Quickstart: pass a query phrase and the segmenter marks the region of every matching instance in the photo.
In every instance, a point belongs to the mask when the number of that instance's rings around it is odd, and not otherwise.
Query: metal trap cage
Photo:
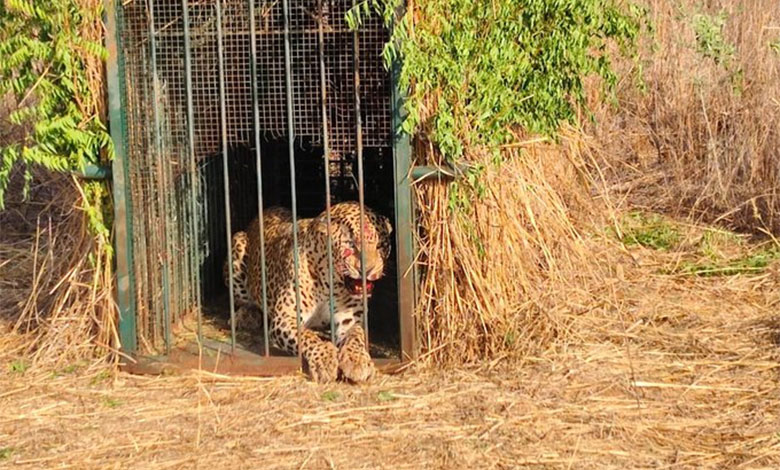
[[[271,205],[291,208],[294,228],[301,218],[314,217],[339,202],[352,200],[360,202],[362,219],[366,206],[389,218],[393,226],[394,246],[384,277],[371,300],[363,293],[363,304],[371,314],[364,323],[374,357],[393,362],[414,356],[412,314],[414,291],[410,150],[408,139],[397,131],[402,116],[394,73],[385,69],[381,52],[390,34],[379,18],[367,18],[358,31],[348,29],[344,15],[356,4],[351,0],[107,0],[108,77],[111,132],[117,152],[113,167],[120,339],[131,368],[146,370],[172,365],[213,367],[221,370],[263,374],[298,369],[301,358],[281,357],[269,340],[267,298],[257,299],[261,331],[243,331],[237,320],[232,288],[222,280],[222,266],[231,249],[231,237]],[[300,298],[296,304],[299,326],[302,316]],[[362,282],[367,282],[363,263]],[[295,285],[300,290],[296,268]]]

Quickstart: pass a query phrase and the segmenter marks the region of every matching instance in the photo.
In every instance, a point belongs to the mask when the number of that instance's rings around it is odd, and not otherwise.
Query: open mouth
[[[362,296],[363,292],[363,288],[362,281],[360,278],[357,279],[349,277],[345,277],[344,282],[347,289],[352,296]],[[373,282],[366,280],[366,295],[369,296],[372,294],[373,288]]]

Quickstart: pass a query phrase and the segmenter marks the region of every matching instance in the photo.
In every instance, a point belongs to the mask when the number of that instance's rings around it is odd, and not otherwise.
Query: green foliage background
[[[87,164],[113,159],[113,146],[105,124],[99,115],[102,90],[101,70],[95,70],[95,65],[105,61],[107,54],[102,42],[85,39],[85,32],[100,27],[103,9],[101,1],[88,2],[75,0],[4,0],[0,5],[0,94],[13,97],[18,108],[8,117],[12,124],[27,129],[24,139],[0,147],[0,209],[4,208],[5,196],[12,168],[19,163],[25,165],[28,183],[31,176],[30,169],[34,164],[56,172],[81,172]],[[91,226],[99,235],[108,236],[104,213],[108,196],[105,185],[93,182],[81,184],[85,196],[86,210]]]

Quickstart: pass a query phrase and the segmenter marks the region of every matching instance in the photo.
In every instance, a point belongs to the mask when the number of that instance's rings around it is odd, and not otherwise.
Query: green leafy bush
[[[4,198],[12,168],[19,163],[25,165],[29,182],[29,170],[34,164],[56,172],[83,171],[86,164],[113,158],[112,142],[100,114],[103,99],[102,68],[107,54],[102,42],[101,18],[103,2],[92,0],[6,0],[0,4],[0,95],[14,97],[16,109],[9,117],[10,122],[26,130],[24,139],[0,147],[0,209],[4,208]],[[97,208],[105,194],[103,190],[85,185],[84,190],[87,201],[87,212],[94,228],[104,231],[101,210]]]
[[[703,56],[714,60],[716,64],[728,63],[733,56],[736,50],[734,45],[730,43],[725,39],[724,32],[727,16],[724,11],[717,15],[711,15],[704,13],[700,13],[693,16],[692,23],[696,38],[696,50]]]
[[[395,26],[392,39],[385,51],[385,60],[403,59],[399,84],[410,93],[406,104],[407,117],[403,130],[412,134],[421,130],[435,142],[445,157],[452,161],[461,157],[466,149],[488,149],[497,156],[501,145],[513,143],[517,131],[554,136],[561,123],[576,121],[577,107],[585,104],[584,79],[594,74],[602,78],[608,89],[614,86],[617,78],[610,67],[610,43],[617,43],[625,53],[632,47],[640,29],[641,9],[617,0],[494,0],[489,2],[466,0],[433,0],[415,3],[415,11],[407,12]],[[350,11],[346,20],[355,28],[367,13],[377,12],[390,22],[399,0],[367,0]]]
[[[682,235],[677,227],[658,214],[647,214],[640,212],[632,212],[624,219],[624,224],[622,238],[623,243],[627,246],[638,245],[659,250],[666,251],[675,248],[682,239]]]
[[[727,259],[717,259],[707,262],[695,262],[686,260],[682,261],[676,269],[672,270],[668,270],[668,274],[685,274],[705,277],[716,276],[730,276],[742,274],[760,274],[772,263],[780,258],[780,248],[773,246],[767,249],[760,249],[739,258],[729,260]]]

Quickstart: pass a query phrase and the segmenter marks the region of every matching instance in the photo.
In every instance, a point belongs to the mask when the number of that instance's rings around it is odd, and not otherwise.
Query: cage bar
[[[324,30],[325,10],[323,0],[318,0],[318,57],[320,77],[322,133],[325,182],[325,203],[327,238],[328,278],[329,300],[329,320],[331,341],[336,344],[336,335],[334,295],[334,272],[332,246],[330,169],[330,149],[327,108],[327,89],[324,47],[325,49]]]
[[[217,36],[219,91],[220,123],[222,144],[223,177],[227,254],[228,258],[232,252],[232,238],[230,192],[230,186],[228,154],[227,115],[225,97],[225,74],[223,33],[221,0],[216,0],[215,5]],[[228,262],[229,283],[228,284],[230,317],[231,351],[234,352],[236,343],[235,311],[233,282],[234,276],[232,263]]]
[[[292,86],[290,31],[290,23],[289,0],[283,0],[284,32],[285,81],[286,87],[287,113],[288,131],[287,129],[289,163],[290,167],[292,228],[293,243],[294,279],[297,334],[297,351],[299,360],[302,356],[301,345],[302,322],[301,299],[299,272],[299,265],[297,207],[297,199],[295,165],[294,135],[295,137]]]
[[[188,198],[190,209],[190,216],[192,221],[190,234],[197,247],[189,252],[194,265],[200,261],[199,250],[200,246],[197,214],[196,207],[196,195],[198,191],[195,181],[199,181],[195,156],[194,121],[194,115],[192,91],[192,67],[190,33],[189,6],[189,0],[181,0],[183,31],[184,63],[185,67],[185,92],[186,114],[186,147],[190,166],[188,173],[190,185],[194,187]],[[195,295],[195,307],[197,318],[196,332],[198,341],[202,343],[202,309],[200,303],[201,295],[200,276],[193,276]]]
[[[252,92],[252,111],[253,115],[255,152],[256,157],[258,216],[260,243],[261,283],[264,348],[264,356],[270,356],[270,345],[268,315],[267,289],[264,224],[263,217],[263,196],[262,169],[261,146],[257,78],[257,38],[254,0],[248,0],[250,40],[250,77]]]
[[[159,108],[161,98],[156,56],[157,52],[155,27],[154,0],[147,0],[149,50],[153,103],[152,107],[154,143],[154,164],[158,173],[157,178],[164,181],[168,178],[164,177],[166,163],[164,159],[164,153]],[[170,254],[172,250],[168,235],[169,230],[168,221],[168,215],[165,210],[165,205],[160,199],[170,197],[168,192],[157,191],[155,201],[158,205],[158,211],[164,221],[162,232],[163,243],[165,250],[160,257],[160,262],[162,266],[161,284],[162,298],[162,312],[157,312],[162,314],[162,324],[164,340],[164,347],[166,355],[170,352],[171,338],[170,326],[171,322],[170,275]]]
[[[356,149],[357,157],[358,189],[360,216],[360,223],[361,237],[360,236],[362,300],[363,312],[362,318],[366,337],[367,348],[369,346],[368,312],[367,285],[365,266],[365,204],[363,164],[363,135],[362,120],[360,104],[360,52],[359,31],[356,29],[353,33],[353,42],[354,52],[353,59],[354,81],[354,105],[356,128]],[[353,9],[357,5],[356,0],[353,0]]]

